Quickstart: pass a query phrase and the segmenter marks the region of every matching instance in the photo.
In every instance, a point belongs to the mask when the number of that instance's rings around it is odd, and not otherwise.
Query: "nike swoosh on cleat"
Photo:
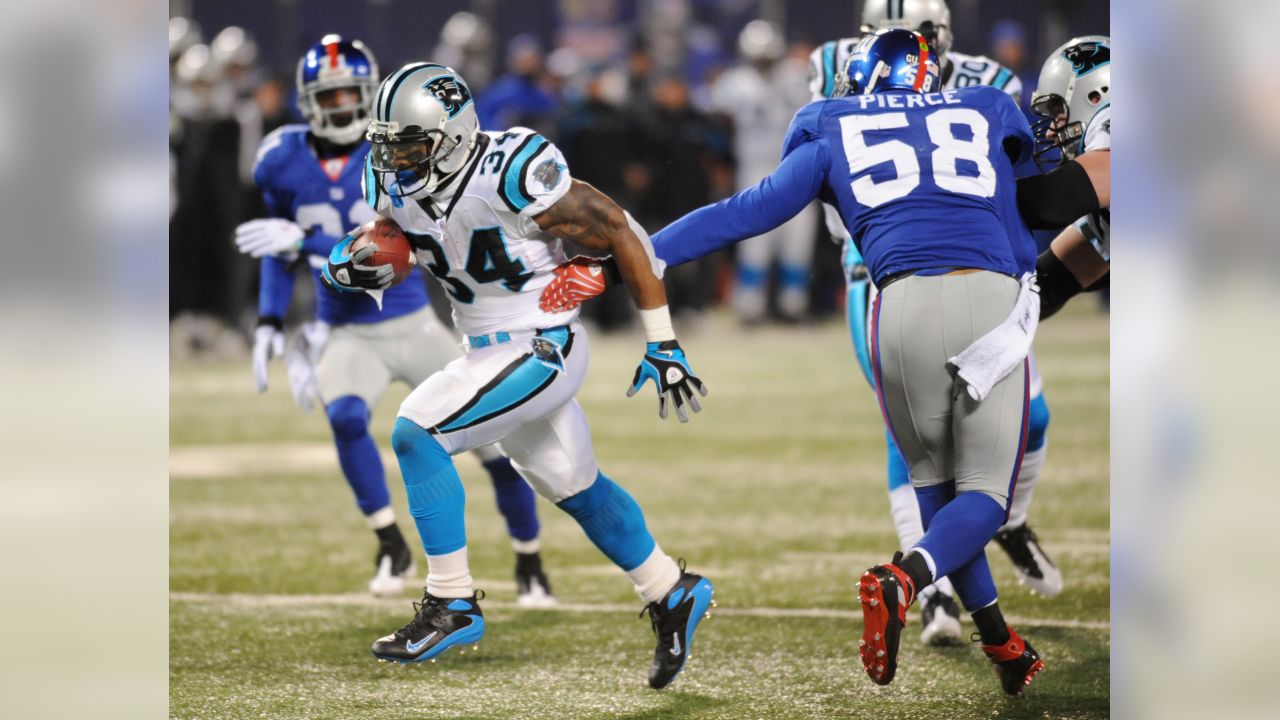
[[[425,644],[438,634],[438,631],[434,631],[415,644],[412,640],[406,644],[406,650],[411,653],[415,653],[421,649]]]
[[[680,643],[679,633],[673,633],[674,646],[669,651],[670,654],[677,657],[682,655],[682,649]]]

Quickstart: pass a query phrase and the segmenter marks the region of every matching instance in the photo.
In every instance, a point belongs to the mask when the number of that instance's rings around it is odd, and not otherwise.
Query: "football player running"
[[[779,225],[817,196],[836,207],[865,259],[870,279],[881,291],[873,305],[870,352],[882,414],[906,461],[925,532],[906,555],[867,570],[858,585],[865,623],[859,650],[866,673],[878,684],[888,684],[894,677],[900,634],[919,592],[940,577],[950,576],[1007,693],[1017,695],[1044,666],[1036,652],[1004,622],[983,548],[1008,520],[1009,501],[1025,447],[1030,399],[1026,357],[1035,328],[1019,322],[1038,313],[1031,277],[1035,244],[1017,211],[1014,166],[1031,159],[1036,145],[1028,122],[1008,95],[986,85],[939,92],[938,66],[924,37],[908,29],[886,29],[861,40],[840,83],[852,96],[811,103],[796,116],[785,140],[781,165],[755,187],[683,217],[653,236],[656,254],[674,265]],[[1004,362],[954,368],[950,366],[976,341],[998,326],[1011,341],[992,349]],[[963,380],[975,368],[986,382]]]
[[[1042,118],[1036,125],[1039,157],[1057,155],[1062,167],[1045,176],[1043,192],[1061,197],[1081,197],[1089,210],[1061,232],[1036,262],[1042,296],[1041,319],[1052,316],[1068,299],[1101,280],[1109,272],[1110,46],[1110,37],[1096,35],[1073,38],[1052,52],[1043,65],[1032,101],[1032,111]],[[1056,229],[1064,224],[1059,221],[1029,221],[1032,226]],[[1024,204],[1038,203],[1030,193],[1022,190],[1019,201]],[[1091,196],[1096,196],[1096,202],[1088,206]]]
[[[374,213],[364,202],[360,184],[369,144],[363,139],[379,74],[373,53],[359,41],[328,34],[301,58],[296,73],[299,106],[309,125],[285,125],[263,140],[253,172],[271,217],[250,221],[237,228],[237,245],[245,253],[262,258],[258,325],[254,336],[253,371],[259,393],[267,389],[269,359],[284,355],[297,404],[309,412],[318,394],[333,432],[340,466],[369,525],[378,537],[376,572],[368,587],[375,595],[401,595],[413,567],[413,554],[396,524],[380,455],[369,431],[370,412],[393,379],[415,386],[461,354],[458,343],[429,306],[424,278],[416,269],[408,281],[385,293],[381,312],[373,299],[364,295],[335,293],[322,285],[319,277],[327,256],[346,228],[373,219]],[[555,603],[539,557],[539,526],[533,492],[495,446],[476,447],[476,454],[490,476],[516,552],[517,601],[522,605],[539,606]],[[291,263],[300,253],[310,263],[317,288],[317,321],[307,325],[286,353],[283,321],[295,286]]]
[[[662,418],[672,407],[682,422],[687,409],[700,410],[695,393],[707,394],[675,338],[657,263],[645,232],[606,195],[571,177],[562,153],[549,141],[527,128],[480,131],[470,89],[456,71],[436,63],[410,63],[383,81],[375,97],[368,137],[374,144],[365,164],[365,200],[381,215],[395,221],[415,246],[419,258],[448,288],[456,324],[465,334],[469,352],[418,386],[402,404],[392,440],[428,560],[427,587],[410,623],[373,643],[372,652],[378,659],[417,663],[483,637],[486,626],[469,569],[464,522],[464,492],[450,456],[497,441],[535,490],[577,520],[590,540],[627,575],[646,605],[658,641],[648,678],[652,688],[666,687],[683,668],[698,624],[712,603],[712,584],[669,557],[649,534],[641,508],[626,490],[599,471],[585,415],[574,397],[588,369],[588,341],[575,310],[548,314],[539,309],[539,295],[564,257],[561,239],[612,252],[639,308],[649,343],[627,394],[635,394],[651,379],[658,389]],[[391,267],[363,265],[373,246],[351,251],[354,235],[335,245],[323,277],[340,290],[377,290],[391,284]]]

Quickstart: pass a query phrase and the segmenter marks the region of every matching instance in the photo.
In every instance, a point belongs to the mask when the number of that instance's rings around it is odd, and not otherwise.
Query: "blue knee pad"
[[[1028,431],[1025,451],[1030,452],[1038,450],[1044,446],[1046,439],[1046,435],[1050,420],[1050,413],[1043,392],[1031,399],[1028,414]]]
[[[596,479],[589,488],[559,502],[557,506],[569,514],[581,525],[588,537],[608,558],[625,571],[633,570],[649,557],[656,545],[646,526],[642,510],[628,492],[599,472]]]
[[[540,530],[536,507],[536,499],[533,490],[516,471],[508,458],[500,457],[482,464],[489,474],[494,488],[497,507],[506,521],[509,534],[516,541],[528,541],[537,538]]]
[[[332,430],[341,468],[346,479],[356,497],[357,505],[364,514],[368,515],[390,505],[390,496],[386,485],[384,469],[375,443],[368,431],[370,412],[364,400],[356,396],[349,395],[338,398],[325,407]]]
[[[409,507],[428,555],[443,555],[465,547],[466,539],[464,519],[465,495],[461,481],[449,455],[429,432],[406,418],[397,418],[392,435],[392,445],[400,465],[405,484]]]
[[[910,484],[910,479],[906,464],[901,452],[893,438],[891,433],[886,432],[887,468],[888,490],[891,492],[899,488]]]

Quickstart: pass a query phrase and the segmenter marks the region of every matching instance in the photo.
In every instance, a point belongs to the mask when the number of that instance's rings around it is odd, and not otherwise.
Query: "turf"
[[[1067,577],[1067,589],[1054,599],[1035,598],[1017,585],[1006,558],[991,550],[1004,613],[1039,648],[1048,666],[1022,699],[1005,699],[978,648],[925,649],[917,642],[918,615],[907,628],[897,679],[886,689],[871,684],[857,664],[853,580],[864,567],[888,558],[896,544],[884,490],[883,428],[871,395],[858,374],[843,324],[743,332],[724,316],[713,317],[682,343],[711,390],[703,412],[686,425],[658,421],[653,397],[624,398],[641,344],[633,335],[592,336],[593,365],[581,394],[602,468],[637,496],[662,547],[714,580],[719,607],[699,632],[688,665],[673,687],[656,693],[644,684],[654,640],[627,581],[590,545],[571,518],[540,501],[545,562],[564,611],[532,611],[515,608],[511,552],[486,479],[476,462],[462,457],[473,573],[487,594],[488,633],[475,653],[445,655],[437,665],[381,666],[368,653],[369,642],[408,621],[415,592],[394,600],[375,600],[364,593],[375,546],[340,476],[322,414],[304,415],[292,405],[283,371],[276,367],[270,393],[254,393],[247,358],[239,364],[174,363],[171,370],[170,712],[178,718],[829,718],[1106,717],[1109,713],[1108,325],[1082,300],[1042,327],[1036,346],[1052,414],[1049,455],[1031,522]],[[384,447],[404,388],[396,387],[379,403],[373,431]],[[400,517],[407,519],[399,473],[392,462],[387,472]]]

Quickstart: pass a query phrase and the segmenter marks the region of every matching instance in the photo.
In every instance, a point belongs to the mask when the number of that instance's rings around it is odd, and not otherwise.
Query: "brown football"
[[[394,271],[392,286],[398,285],[406,279],[412,271],[416,263],[414,251],[407,237],[394,221],[382,217],[365,226],[364,233],[354,241],[351,247],[352,253],[369,244],[374,244],[377,248],[371,257],[363,261],[364,265],[373,266],[390,265]]]

